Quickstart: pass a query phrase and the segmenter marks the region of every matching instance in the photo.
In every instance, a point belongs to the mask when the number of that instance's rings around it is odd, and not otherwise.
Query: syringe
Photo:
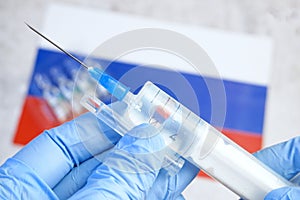
[[[177,156],[180,155],[237,194],[243,199],[256,200],[264,199],[265,195],[272,190],[278,188],[292,185],[293,184],[274,172],[249,153],[236,144],[220,132],[167,94],[152,83],[148,81],[137,95],[133,95],[130,91],[125,91],[123,103],[126,98],[127,109],[121,113],[113,106],[109,107],[95,97],[85,96],[82,101],[84,106],[102,120],[108,125],[122,135],[126,134],[133,127],[145,122],[154,124],[158,127],[165,130],[162,134],[166,134],[165,138],[165,142],[174,154],[168,155],[169,163],[177,164],[177,168],[182,166],[182,160]]]
[[[125,110],[114,109],[114,106],[108,106],[96,97],[88,96],[83,96],[82,103],[87,109],[113,129],[122,135],[126,134],[129,130],[138,125],[144,123],[150,123],[161,129],[165,142],[170,150],[165,159],[171,163],[175,163],[176,167],[172,168],[175,164],[170,164],[166,167],[172,172],[176,172],[176,168],[180,168],[183,163],[182,157],[183,157],[221,183],[244,199],[255,200],[262,200],[269,191],[282,187],[294,185],[282,177],[263,164],[251,154],[246,151],[191,111],[171,97],[151,82],[146,83],[137,95],[132,94],[127,86],[121,83],[98,68],[89,67],[69,53],[64,50],[47,38],[27,24],[30,28],[71,57],[84,66],[95,80],[106,89],[115,97],[126,105]]]

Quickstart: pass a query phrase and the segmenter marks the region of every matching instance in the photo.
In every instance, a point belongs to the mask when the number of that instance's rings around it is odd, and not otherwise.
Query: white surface
[[[51,0],[50,2],[62,2],[105,10],[138,15],[160,20],[184,23],[196,26],[201,25],[230,31],[271,37],[274,42],[274,50],[271,65],[271,80],[268,95],[264,140],[266,145],[276,143],[300,134],[300,93],[300,66],[299,62],[300,42],[300,6],[297,0],[288,1],[276,0],[259,1],[247,0],[205,0],[201,1],[195,0],[177,1],[169,0],[159,1],[115,0],[89,0],[85,1],[75,0]],[[0,144],[0,162],[2,162],[19,148],[11,144],[11,142],[21,109],[36,51],[39,39],[33,35],[24,25],[24,19],[37,27],[42,27],[47,5],[46,1],[30,0],[24,1],[12,0],[10,1],[0,1],[0,63],[1,67],[0,80],[0,130],[1,137]],[[190,185],[186,194],[187,199],[205,199],[206,194],[211,199],[224,199],[222,193],[209,191],[201,180],[196,180],[201,186],[194,184]],[[190,188],[198,192],[192,195]]]

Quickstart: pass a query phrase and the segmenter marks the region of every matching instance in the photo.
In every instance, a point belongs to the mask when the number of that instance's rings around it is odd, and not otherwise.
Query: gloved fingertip
[[[135,127],[122,137],[116,146],[116,148],[135,155],[138,154],[147,154],[152,153],[159,152],[165,148],[166,146],[164,140],[162,136],[156,128],[150,124],[145,123]]]
[[[148,138],[154,136],[158,133],[158,129],[151,125],[152,124],[146,123],[142,123],[144,124],[141,124],[135,127],[129,131],[126,135],[128,135],[139,138]]]
[[[284,187],[282,188],[276,189],[268,193],[264,199],[265,200],[293,200],[300,199],[300,188],[294,187]]]

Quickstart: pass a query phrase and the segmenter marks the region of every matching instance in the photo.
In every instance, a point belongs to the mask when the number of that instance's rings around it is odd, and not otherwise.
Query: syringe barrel
[[[139,105],[140,117],[137,112],[129,111],[130,115],[129,118],[150,119],[150,122],[158,124],[170,132],[169,138],[166,142],[172,150],[176,152],[204,171],[212,177],[217,180],[244,199],[255,200],[264,199],[265,195],[272,190],[282,187],[292,185],[291,183],[273,171],[262,163],[251,154],[239,146],[216,129],[186,108],[150,82],[147,82],[137,96],[135,100],[136,104]]]
[[[204,170],[208,174],[244,199],[255,200],[263,200],[267,193],[275,189],[287,186],[291,186],[292,184],[262,163],[251,154],[243,149],[228,138],[223,135],[209,124],[205,132],[199,131],[197,130],[196,134],[206,135],[202,144],[197,144],[194,150],[190,156],[186,157],[189,161]]]
[[[291,186],[292,184],[262,163],[251,154],[246,151],[198,116],[182,105],[152,83],[148,81],[137,95],[127,92],[121,103],[127,105],[122,109],[116,109],[114,104],[110,107],[106,105],[98,99],[87,97],[82,100],[84,106],[113,129],[122,135],[126,134],[133,127],[143,123],[150,123],[160,129],[168,149],[169,149],[177,155],[168,155],[169,158],[174,159],[175,163],[179,163],[177,159],[179,155],[183,157],[221,183],[245,200],[262,200],[269,191],[286,186]]]

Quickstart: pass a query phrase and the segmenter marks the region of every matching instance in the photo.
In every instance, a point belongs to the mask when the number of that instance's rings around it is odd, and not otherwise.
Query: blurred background
[[[257,36],[266,36],[270,38],[273,44],[266,105],[266,110],[264,124],[264,133],[263,144],[267,146],[290,138],[300,134],[300,78],[300,66],[299,62],[300,44],[300,2],[296,0],[291,1],[271,0],[262,1],[254,0],[195,0],[177,1],[165,0],[161,1],[115,0],[88,0],[84,1],[74,0],[50,0],[46,1],[30,0],[24,1],[13,0],[9,1],[0,1],[0,119],[0,164],[16,152],[22,146],[11,145],[27,91],[37,52],[39,38],[28,31],[23,22],[28,21],[38,27],[42,27],[45,19],[45,12],[50,3],[61,3],[78,6],[84,8],[90,8],[145,17],[149,19],[162,20],[166,22],[173,22],[202,27],[206,27],[238,33],[244,33]]]

